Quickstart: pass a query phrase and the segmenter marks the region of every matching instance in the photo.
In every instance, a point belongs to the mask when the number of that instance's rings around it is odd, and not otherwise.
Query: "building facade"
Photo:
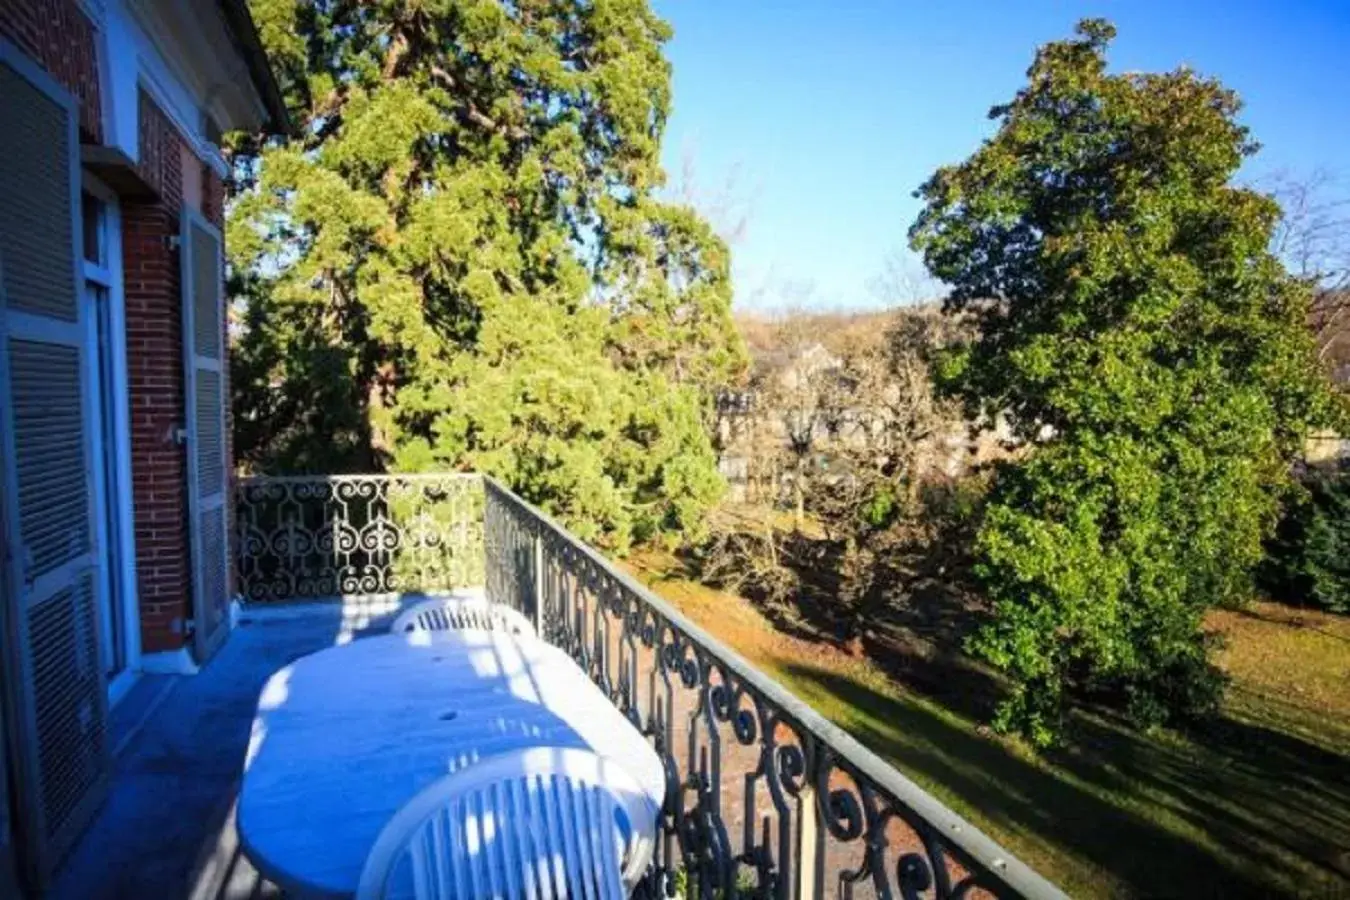
[[[285,130],[285,111],[243,0],[0,0],[0,382],[0,668],[4,741],[0,746],[0,893],[40,888],[102,801],[111,764],[106,730],[109,712],[142,671],[189,671],[206,662],[228,633],[230,618],[230,470],[222,220],[226,163],[216,143],[223,131]]]

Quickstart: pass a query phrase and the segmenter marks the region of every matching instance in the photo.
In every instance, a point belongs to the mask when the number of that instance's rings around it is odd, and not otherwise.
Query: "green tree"
[[[1108,74],[1105,54],[1115,28],[1100,19],[1080,22],[1077,38],[1043,46],[1013,102],[991,110],[999,130],[962,164],[939,169],[917,194],[926,203],[909,234],[933,274],[952,286],[948,308],[974,318],[979,337],[945,358],[939,376],[975,416],[1007,422],[1024,451],[998,469],[976,536],[977,575],[991,603],[991,617],[970,644],[974,652],[1009,675],[1014,686],[995,723],[1045,744],[1058,730],[1066,689],[1092,690],[1122,699],[1137,722],[1154,723],[1212,708],[1222,684],[1209,664],[1201,621],[1205,608],[1244,600],[1295,456],[1311,424],[1333,415],[1335,401],[1318,367],[1308,326],[1309,286],[1289,276],[1268,248],[1280,211],[1273,199],[1231,183],[1239,165],[1258,148],[1237,118],[1240,99],[1220,84],[1184,69],[1164,74]]]
[[[1350,470],[1328,471],[1309,469],[1286,503],[1282,518],[1267,546],[1267,557],[1260,569],[1260,586],[1273,597],[1288,603],[1308,603],[1339,613],[1350,613]]]
[[[239,456],[257,468],[317,471],[463,467],[492,473],[567,520],[582,536],[615,545],[697,527],[722,488],[706,429],[713,393],[742,368],[743,351],[730,318],[729,256],[725,245],[693,210],[661,200],[660,142],[670,105],[670,67],[661,50],[671,31],[643,0],[252,0],[253,11],[297,122],[297,138],[270,146],[241,139],[235,146],[228,238],[240,329],[234,374]]]

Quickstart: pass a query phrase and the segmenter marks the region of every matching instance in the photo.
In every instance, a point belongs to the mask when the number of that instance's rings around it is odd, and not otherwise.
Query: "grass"
[[[631,569],[651,587],[1072,895],[1088,897],[1350,897],[1350,620],[1259,603],[1244,611],[1216,613],[1209,624],[1228,640],[1218,660],[1234,679],[1224,717],[1202,733],[1137,733],[1106,713],[1077,712],[1067,744],[1043,756],[987,732],[957,696],[921,692],[899,684],[875,664],[823,644],[779,632],[745,600],[684,579],[671,558],[650,553],[628,561]]]

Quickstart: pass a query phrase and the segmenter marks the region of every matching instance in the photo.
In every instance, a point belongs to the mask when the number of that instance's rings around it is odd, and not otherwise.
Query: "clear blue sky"
[[[738,308],[780,306],[785,285],[814,285],[814,303],[827,307],[874,304],[867,286],[904,235],[918,208],[910,193],[938,165],[963,159],[990,132],[987,109],[1015,93],[1039,43],[1070,34],[1077,19],[1096,14],[1112,19],[1120,30],[1110,58],[1114,70],[1165,70],[1183,64],[1220,78],[1247,102],[1243,117],[1264,148],[1243,174],[1252,179],[1280,168],[1303,173],[1319,166],[1336,172],[1350,195],[1350,0],[1160,0],[1086,3],[1043,0],[653,0],[677,33],[667,50],[674,66],[674,113],[663,152],[673,177],[691,157],[704,194],[717,194],[729,175],[749,214],[746,232],[734,248]]]

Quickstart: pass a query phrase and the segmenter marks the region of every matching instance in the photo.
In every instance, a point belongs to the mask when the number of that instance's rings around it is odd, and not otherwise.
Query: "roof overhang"
[[[245,0],[219,0],[222,13],[246,66],[253,85],[268,113],[267,131],[278,134],[290,134],[291,126],[286,106],[262,45],[258,31],[249,11]]]
[[[124,0],[165,65],[167,74],[159,81],[177,80],[188,93],[195,105],[223,131],[239,130],[290,133],[289,121],[282,96],[268,64],[256,28],[244,0]],[[168,84],[160,84],[163,94],[173,93]],[[149,80],[156,81],[156,73],[149,73]]]

